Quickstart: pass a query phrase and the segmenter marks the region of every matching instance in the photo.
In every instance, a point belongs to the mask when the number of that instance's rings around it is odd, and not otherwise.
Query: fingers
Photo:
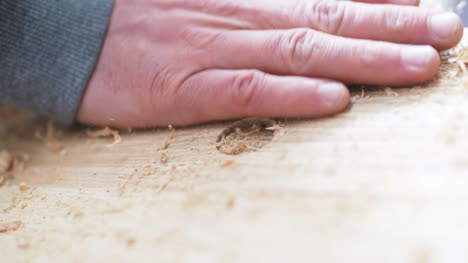
[[[353,38],[377,40],[400,43],[415,44],[425,44],[433,46],[440,50],[452,47],[460,41],[463,31],[463,24],[460,18],[455,13],[437,13],[431,10],[410,6],[404,6],[360,3],[345,1],[318,0],[314,1],[307,0],[289,1],[287,6],[278,7],[277,13],[271,11],[271,17],[265,18],[271,20],[267,23],[260,23],[259,27],[271,26],[267,29],[305,27],[335,35]]]
[[[188,79],[183,85],[179,94],[183,94],[176,99],[178,113],[184,115],[177,117],[182,124],[187,124],[205,121],[252,116],[265,117],[306,117],[319,116],[341,112],[349,104],[349,90],[341,83],[327,80],[285,76],[276,76],[253,70],[209,70],[197,74]]]
[[[333,79],[347,83],[398,85],[412,84],[429,80],[437,73],[440,62],[438,53],[431,47],[423,46],[405,45],[365,40],[349,39],[330,35],[307,29],[297,29],[293,30],[251,31],[234,31],[218,38],[213,45],[214,50],[223,50],[223,52],[213,52],[211,59],[217,68],[243,69],[249,68],[280,75],[297,75]]]

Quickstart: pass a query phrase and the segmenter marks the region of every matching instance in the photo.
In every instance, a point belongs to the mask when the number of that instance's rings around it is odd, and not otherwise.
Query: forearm
[[[93,71],[106,31],[112,7],[112,0],[59,0],[55,1],[45,0],[1,0],[0,5],[0,104],[10,105],[31,110],[56,119],[59,123],[67,125],[73,122],[84,89]]]

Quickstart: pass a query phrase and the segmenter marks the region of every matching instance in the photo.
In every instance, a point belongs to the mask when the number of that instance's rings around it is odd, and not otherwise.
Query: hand
[[[450,13],[438,13],[413,6],[419,3],[414,0],[367,0],[362,2],[322,0],[116,0],[107,36],[96,68],[85,93],[77,118],[84,124],[120,127],[145,127],[167,125],[186,125],[208,121],[253,116],[273,117],[300,116],[319,116],[336,113],[344,109],[349,102],[349,93],[343,83],[402,85],[430,80],[436,73],[440,63],[437,51],[454,46],[461,38],[463,27],[460,17]]]

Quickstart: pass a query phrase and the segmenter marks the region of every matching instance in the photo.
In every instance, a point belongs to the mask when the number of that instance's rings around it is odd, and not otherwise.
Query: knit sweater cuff
[[[112,10],[113,0],[1,0],[0,5],[0,104],[9,105],[27,109],[52,118],[62,125],[69,125],[73,123],[85,88],[93,71],[104,39]]]

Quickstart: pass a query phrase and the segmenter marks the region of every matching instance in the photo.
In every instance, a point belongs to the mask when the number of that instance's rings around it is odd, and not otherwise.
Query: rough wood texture
[[[456,64],[445,64],[438,80],[422,86],[389,90],[382,88],[366,89],[362,98],[360,88],[354,92],[354,106],[347,112],[334,117],[315,120],[281,121],[282,126],[260,150],[233,156],[219,153],[216,148],[217,135],[232,122],[205,125],[171,131],[164,129],[133,132],[121,132],[122,142],[112,146],[112,138],[89,138],[81,128],[58,136],[52,146],[44,141],[46,122],[29,114],[10,112],[1,115],[0,147],[15,155],[15,164],[0,190],[0,262],[360,262],[398,262],[402,263],[461,262],[468,257],[468,213],[465,209],[468,196],[468,96],[462,77],[449,77]]]

